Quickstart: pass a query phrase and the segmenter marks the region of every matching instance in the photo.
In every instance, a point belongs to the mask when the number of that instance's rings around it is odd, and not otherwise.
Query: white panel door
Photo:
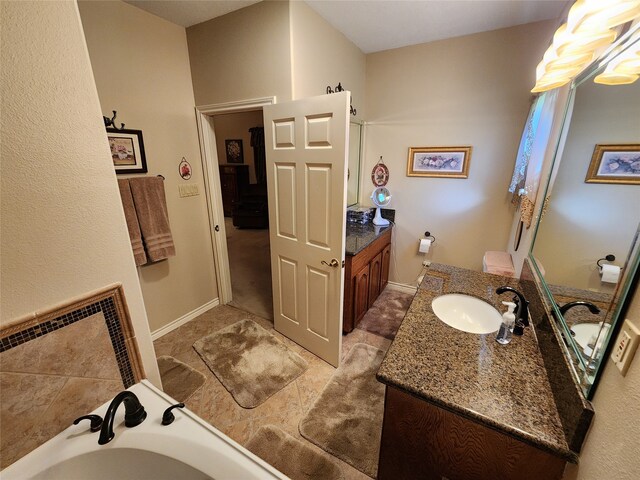
[[[275,329],[334,366],[339,366],[342,336],[344,255],[348,152],[349,91],[263,107],[264,116],[270,231],[274,316]]]

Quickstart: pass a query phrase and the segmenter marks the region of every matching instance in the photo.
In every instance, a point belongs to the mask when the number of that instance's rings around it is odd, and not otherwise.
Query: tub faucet
[[[596,314],[600,314],[600,309],[593,304],[589,302],[583,301],[574,301],[566,304],[560,307],[560,313],[564,316],[567,311],[572,308],[578,306],[584,306],[588,308],[591,313]]]
[[[516,335],[523,335],[525,327],[529,325],[528,310],[529,303],[526,299],[523,294],[511,287],[507,286],[503,286],[496,289],[496,294],[501,294],[507,292],[507,291],[512,292],[516,295],[516,310],[513,312],[516,316],[516,320],[513,332]]]
[[[108,444],[115,436],[113,429],[113,425],[116,412],[122,402],[125,406],[125,427],[135,427],[144,421],[147,415],[146,411],[135,394],[129,391],[124,391],[115,396],[110,404],[105,415],[100,432],[100,436],[98,442],[101,445]]]

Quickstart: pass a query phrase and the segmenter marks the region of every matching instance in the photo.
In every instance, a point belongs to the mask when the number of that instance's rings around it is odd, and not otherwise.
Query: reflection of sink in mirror
[[[446,324],[456,329],[470,333],[481,334],[485,334],[496,332],[499,328],[502,322],[502,316],[498,310],[483,300],[468,295],[460,294],[447,294],[435,298],[432,302],[432,308],[437,317]]]
[[[610,326],[609,324],[604,324],[604,328],[600,331],[604,323],[600,322],[601,323],[582,323],[573,325],[571,328],[575,342],[581,347],[584,354],[587,358],[591,357],[597,341],[596,356],[598,358],[598,354],[605,342]]]

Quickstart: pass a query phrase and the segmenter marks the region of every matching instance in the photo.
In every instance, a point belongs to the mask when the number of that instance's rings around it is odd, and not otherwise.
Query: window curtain
[[[263,127],[254,127],[249,129],[251,136],[251,141],[250,143],[253,148],[254,156],[254,165],[256,176],[257,184],[266,184],[266,156],[265,152],[264,129]]]
[[[558,94],[558,89],[544,93],[537,98],[532,105],[523,134],[517,157],[513,176],[508,191],[514,194],[514,202],[519,204],[521,220],[528,229],[531,225],[540,183],[542,169],[556,112],[556,106]]]

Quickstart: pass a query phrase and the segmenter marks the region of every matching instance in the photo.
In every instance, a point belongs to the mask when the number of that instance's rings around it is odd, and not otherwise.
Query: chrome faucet
[[[496,289],[496,294],[501,294],[509,291],[515,294],[514,300],[516,304],[516,308],[514,312],[516,319],[515,325],[513,330],[513,334],[518,335],[523,335],[525,327],[529,325],[528,310],[529,303],[526,299],[523,294],[511,287],[507,286],[503,286]]]
[[[564,316],[567,311],[572,308],[578,306],[584,306],[588,308],[591,313],[596,314],[600,314],[600,309],[593,304],[589,302],[583,301],[574,301],[566,304],[560,307],[560,313]]]
[[[115,436],[113,429],[113,425],[116,412],[122,402],[125,406],[125,426],[130,428],[138,425],[144,421],[147,415],[146,411],[135,394],[129,391],[124,391],[115,396],[110,404],[105,415],[100,432],[100,436],[98,442],[101,445],[108,444]]]

